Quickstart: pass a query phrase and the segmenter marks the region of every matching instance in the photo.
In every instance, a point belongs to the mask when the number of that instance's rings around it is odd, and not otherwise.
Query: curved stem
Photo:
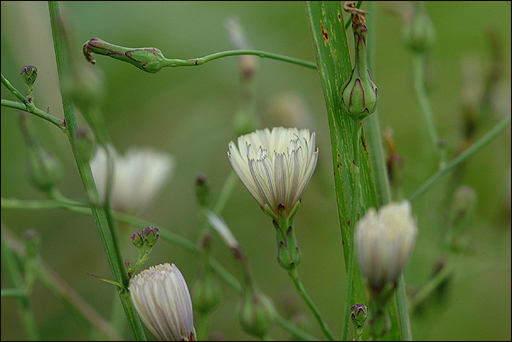
[[[334,338],[327,325],[324,321],[320,316],[318,310],[309,296],[306,292],[304,287],[299,278],[296,267],[294,267],[288,272],[294,283],[299,293],[309,307],[313,312],[313,313],[320,325],[324,333],[330,341],[334,341]]]
[[[257,56],[261,58],[267,58],[281,61],[306,67],[317,70],[317,63],[302,60],[286,56],[268,52],[256,50],[229,50],[211,54],[203,57],[184,60],[180,59],[164,59],[164,67],[194,66],[201,65],[208,62],[221,58],[233,56],[248,55],[253,55]]]
[[[34,106],[28,106],[22,103],[17,102],[3,99],[1,99],[1,106],[21,110],[39,117],[53,124],[58,127],[61,131],[65,132],[66,128],[62,124],[62,120],[59,119],[45,112]]]
[[[511,115],[504,119],[476,142],[469,148],[450,161],[445,167],[440,169],[435,173],[425,182],[409,197],[409,201],[412,202],[416,200],[435,184],[446,174],[458,165],[468,159],[498,136],[511,122]]]

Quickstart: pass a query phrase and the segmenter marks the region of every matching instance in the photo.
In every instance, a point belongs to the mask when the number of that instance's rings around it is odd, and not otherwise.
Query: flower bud
[[[208,180],[208,176],[204,174],[201,174],[196,177],[196,197],[197,201],[201,208],[202,207],[208,207],[210,203],[210,185]]]
[[[140,232],[136,232],[138,233],[134,233],[131,237],[131,240],[134,246],[138,248],[140,248],[142,247],[144,243],[144,238],[143,240],[142,233]]]
[[[33,145],[35,146],[29,146],[28,153],[28,162],[29,178],[33,185],[38,189],[45,192],[50,190],[59,183],[62,177],[62,172],[60,162],[48,151],[40,146]]]
[[[142,232],[142,235],[144,239],[144,243],[150,248],[152,248],[156,243],[159,237],[159,231],[157,228],[153,227],[145,227]]]
[[[37,78],[37,69],[35,66],[31,65],[25,65],[27,66],[23,66],[21,70],[20,75],[24,81],[28,86],[32,86],[35,82]]]
[[[87,126],[82,126],[77,129],[76,134],[75,145],[75,149],[77,153],[83,161],[88,162],[94,156],[96,148],[96,144],[94,134],[91,129]]]
[[[266,336],[268,331],[274,322],[275,311],[272,303],[270,299],[258,290],[250,289],[245,289],[242,299],[237,308],[239,320],[244,330],[248,333],[257,337],[262,338]]]
[[[199,312],[203,314],[207,314],[212,311],[217,307],[220,302],[221,298],[221,289],[219,284],[214,277],[209,274],[205,274],[208,270],[202,272],[197,279],[194,284],[192,290],[192,300],[194,308]]]
[[[84,55],[88,61],[94,64],[96,62],[92,57],[92,53],[104,55],[130,63],[140,69],[147,72],[154,73],[158,72],[164,65],[165,57],[159,49],[151,47],[139,48],[127,48],[111,44],[98,38],[92,38],[83,45],[83,51]]]
[[[192,304],[188,288],[185,279],[177,267],[173,264],[167,263],[151,267],[145,270],[131,278],[129,289],[133,304],[142,321],[158,340],[175,341],[195,341],[195,333],[193,323],[193,311]]]
[[[367,280],[370,291],[385,301],[390,297],[403,270],[413,250],[417,233],[416,223],[411,214],[411,206],[409,202],[404,201],[400,203],[391,203],[382,207],[378,213],[372,207],[367,211],[364,217],[357,222],[355,234],[355,243],[358,262],[362,272]],[[391,285],[392,290],[388,291],[387,285]]]
[[[414,52],[422,53],[431,49],[435,42],[435,28],[431,20],[428,15],[424,1],[416,3],[415,12],[412,19],[404,26],[402,34],[404,44]]]
[[[378,90],[372,80],[367,64],[367,53],[366,44],[367,28],[363,21],[351,24],[354,32],[355,48],[355,63],[350,77],[342,89],[341,100],[341,105],[354,120],[361,120],[375,111],[377,105],[378,95]]]
[[[454,251],[463,251],[467,246],[467,226],[475,207],[477,200],[477,196],[474,189],[466,185],[462,185],[455,190],[453,197],[448,219],[448,231],[445,240],[446,244]]]
[[[365,323],[367,319],[367,315],[368,311],[367,307],[363,304],[355,304],[351,309],[351,317],[352,321],[356,328],[357,329],[359,329],[364,326]]]
[[[24,232],[23,236],[25,241],[26,251],[27,258],[32,259],[38,255],[41,248],[41,239],[40,235],[37,230],[33,229],[30,229]]]

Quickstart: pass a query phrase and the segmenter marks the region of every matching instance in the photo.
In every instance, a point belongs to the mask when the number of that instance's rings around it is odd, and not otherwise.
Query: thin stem
[[[439,272],[426,283],[413,297],[411,305],[414,308],[424,301],[430,294],[438,288],[440,284],[444,281],[452,274],[453,268],[451,265],[447,265]]]
[[[43,201],[28,201],[13,199],[9,199],[1,198],[1,208],[6,209],[13,210],[30,209],[34,210],[39,209],[52,209],[61,208],[73,212],[86,215],[91,215],[91,209],[82,207],[72,206],[69,205],[70,200],[66,203],[45,200]],[[181,247],[195,255],[199,255],[199,251],[196,248],[196,244],[181,236],[169,230],[163,228],[159,228],[161,238]],[[226,283],[239,292],[242,292],[242,287],[237,279],[216,260],[213,258],[210,259],[210,266]],[[276,317],[276,323],[292,334],[298,336],[307,341],[319,340],[314,336],[297,327],[278,314]],[[127,223],[134,226],[148,226],[159,227],[159,225],[149,221],[144,220],[134,216],[118,212],[114,212],[114,218],[119,221]],[[81,204],[81,202],[74,202],[77,204]]]
[[[261,58],[267,58],[281,61],[306,67],[313,69],[317,69],[316,63],[302,60],[286,56],[268,52],[256,50],[230,50],[211,54],[203,57],[196,58],[184,60],[180,59],[164,59],[164,67],[194,66],[201,65],[208,62],[221,58],[233,56],[248,55],[253,55],[257,56]]]
[[[450,161],[445,167],[440,169],[435,173],[426,181],[409,197],[409,201],[412,202],[416,200],[439,181],[440,179],[455,167],[468,159],[497,137],[511,122],[511,116],[509,115],[483,136],[469,148]]]
[[[233,191],[236,184],[238,178],[235,171],[232,169],[229,175],[224,184],[213,211],[215,214],[220,215]]]
[[[23,298],[25,298],[27,297],[25,291],[18,289],[1,289],[1,295],[2,299],[4,297]]]
[[[441,166],[443,166],[445,161],[445,153],[444,148],[439,143],[439,137],[434,123],[432,107],[425,88],[425,81],[424,77],[425,69],[425,60],[426,56],[422,53],[414,53],[412,58],[413,68],[414,86],[425,122],[432,145],[434,149],[439,151],[441,159]]]
[[[40,340],[36,327],[35,321],[22,277],[21,278],[21,273],[17,267],[15,258],[10,247],[7,243],[5,236],[4,228],[2,223],[1,232],[1,250],[2,260],[7,270],[7,274],[14,289],[24,293],[25,295],[19,298],[19,306],[22,319],[28,339],[32,341]]]
[[[294,283],[299,293],[309,307],[313,312],[313,313],[320,325],[324,333],[330,341],[334,341],[334,338],[327,325],[324,321],[320,316],[318,310],[309,296],[306,292],[304,287],[299,278],[296,267],[294,267],[288,272]]]
[[[17,102],[3,99],[1,99],[1,106],[21,110],[39,117],[53,124],[58,127],[61,131],[65,132],[66,128],[62,124],[62,120],[47,113],[34,106],[28,106],[22,103]]]
[[[64,79],[67,72],[69,63],[60,20],[59,2],[49,1],[49,8],[53,40],[61,90],[62,101],[66,123],[68,136],[75,159],[88,199],[92,203],[91,210],[96,221],[102,242],[111,270],[116,281],[125,285],[119,292],[120,297],[131,329],[134,335],[137,340],[146,340],[141,322],[131,301],[128,290],[129,282],[129,278],[122,259],[117,238],[117,232],[112,230],[109,226],[107,215],[94,204],[101,202],[94,180],[91,169],[89,164],[84,162],[75,149],[75,138],[77,126],[78,126],[73,103],[69,95],[63,89]]]
[[[106,338],[110,340],[117,341],[122,339],[111,326],[74,290],[48,266],[44,260],[40,259],[37,271],[37,279],[58,298],[63,301],[66,306],[75,312],[92,326]],[[22,258],[26,255],[26,250],[24,244],[8,229],[4,226],[4,237],[8,244],[17,255]]]

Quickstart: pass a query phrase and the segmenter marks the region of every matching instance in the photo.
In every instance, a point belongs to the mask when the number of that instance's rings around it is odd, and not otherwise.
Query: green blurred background
[[[199,67],[164,69],[156,74],[145,73],[128,64],[98,55],[96,67],[104,74],[106,99],[102,108],[113,140],[120,153],[130,146],[149,146],[174,155],[178,165],[174,176],[151,208],[141,216],[192,240],[197,240],[199,221],[194,192],[195,174],[208,173],[215,199],[231,169],[226,154],[228,142],[236,138],[232,121],[240,101],[240,73],[237,57],[225,58]],[[155,46],[169,58],[192,58],[232,48],[224,24],[229,17],[238,17],[253,48],[314,61],[314,51],[304,7],[302,2],[61,2],[61,10],[71,26],[77,53],[86,40],[96,36],[114,44],[132,47]],[[443,303],[431,304],[412,316],[412,330],[415,340],[511,340],[511,262],[510,191],[510,128],[470,160],[460,182],[472,186],[478,194],[478,206],[468,229],[471,252],[449,258],[457,268]],[[275,103],[290,93],[301,99],[317,134],[319,165],[304,196],[295,226],[304,258],[298,270],[305,286],[336,335],[340,337],[346,286],[333,183],[328,125],[320,78],[316,71],[273,60],[260,60],[256,76],[257,111],[263,128],[284,123],[276,116]],[[476,66],[486,80],[492,61],[488,29],[503,43],[504,64],[493,111],[477,126],[477,138],[510,112],[510,2],[432,2],[427,5],[437,32],[437,41],[430,56],[430,93],[437,130],[452,152],[461,142],[461,88],[463,84],[461,61],[478,58]],[[395,11],[409,5],[396,2],[378,2],[376,70],[373,74],[380,96],[378,109],[381,127],[392,126],[397,149],[405,163],[404,192],[409,195],[438,168],[412,86],[411,55],[400,42],[402,23]],[[43,238],[42,257],[104,317],[109,318],[114,288],[86,275],[87,271],[110,279],[111,275],[93,218],[61,210],[27,211],[2,211],[2,222],[19,236],[30,227],[38,230]],[[40,72],[35,87],[36,105],[44,109],[49,105],[52,115],[63,118],[47,5],[43,2],[6,2],[1,2],[2,72],[18,89],[26,91],[18,72],[23,65],[35,64]],[[311,314],[299,298],[288,275],[277,265],[274,228],[240,181],[222,215],[244,248],[260,288],[273,299],[281,315],[296,310]],[[445,208],[451,180],[449,175],[413,206],[419,227],[419,238],[404,278],[412,291],[430,279],[434,265],[445,253],[441,246],[445,224]],[[1,126],[1,197],[24,199],[45,199],[44,195],[31,187],[26,172],[26,149],[19,130],[16,110],[2,107]],[[37,282],[31,298],[39,332],[44,340],[78,340],[90,337],[59,300]],[[86,197],[65,135],[43,120],[33,120],[43,143],[62,161],[64,174],[60,189],[68,198]],[[253,340],[240,329],[233,312],[239,294],[223,283],[223,302],[213,315],[211,330],[223,332],[228,340]],[[177,264],[189,284],[196,278],[199,258],[176,246],[160,241],[146,266],[169,262]],[[26,339],[14,299],[6,298],[1,305],[1,340],[22,340]],[[231,255],[216,235],[214,255],[234,274],[241,277]],[[276,339],[289,339],[289,334],[276,325],[269,334]],[[323,336],[311,316],[308,325],[312,333]],[[2,264],[2,289],[11,287]],[[2,99],[15,100],[2,86]],[[134,248],[126,259],[136,259]],[[127,328],[125,338],[132,338]]]

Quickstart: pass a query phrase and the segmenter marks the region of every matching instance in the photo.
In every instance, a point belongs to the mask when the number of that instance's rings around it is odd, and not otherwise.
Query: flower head
[[[114,160],[114,172],[111,199],[112,206],[116,210],[135,214],[145,209],[151,204],[172,174],[175,166],[172,157],[166,154],[155,151],[149,148],[131,148],[126,152],[125,156],[121,156],[111,147],[111,153]],[[107,182],[107,152],[102,148],[98,148],[95,156],[91,161],[91,167],[93,174],[99,193],[103,200],[105,199]]]
[[[381,208],[378,213],[372,208],[369,209],[364,217],[356,223],[355,242],[357,256],[359,263],[361,269],[368,282],[369,286],[372,291],[379,292],[388,284],[395,284],[402,272],[410,256],[414,246],[417,233],[417,228],[416,223],[411,214],[411,206],[409,202],[405,201],[399,203],[391,203]]]
[[[176,341],[188,340],[195,341],[195,335],[193,323],[193,312],[191,299],[187,285],[184,278],[178,268],[173,264],[166,263],[157,266],[153,266],[130,279],[130,286],[129,288],[132,301],[141,319],[146,326],[159,340]]]
[[[270,131],[269,129],[257,130],[251,134],[243,135],[238,138],[238,147],[230,141],[228,156],[232,166],[244,184],[263,209],[266,205],[277,217],[283,208],[288,217],[298,201],[300,201],[305,189],[309,182],[316,166],[318,157],[318,150],[315,150],[315,133],[311,133],[306,129],[275,127]]]

